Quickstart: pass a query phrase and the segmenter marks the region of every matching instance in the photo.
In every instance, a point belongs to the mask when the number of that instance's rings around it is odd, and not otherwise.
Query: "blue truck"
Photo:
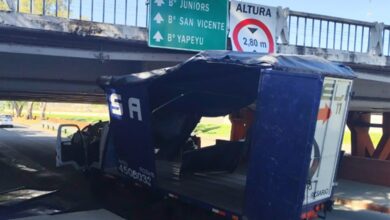
[[[101,122],[80,129],[75,125],[61,125],[58,131],[57,146],[57,166],[70,165],[82,170],[94,170],[102,174],[108,174],[149,189],[165,198],[176,200],[202,208],[229,219],[261,219],[292,220],[316,218],[319,212],[325,211],[332,206],[332,194],[336,183],[335,179],[354,74],[349,67],[312,56],[275,55],[221,51],[206,51],[198,54],[186,61],[173,67],[119,76],[106,76],[98,79],[98,83],[106,94],[110,117],[110,122]],[[193,132],[202,117],[215,117],[229,115],[233,119],[241,118],[241,124],[232,123],[232,140],[216,140],[215,145],[200,147],[199,138],[194,136]],[[67,139],[63,137],[63,130],[74,126],[78,130]],[[241,114],[244,110],[251,114]]]

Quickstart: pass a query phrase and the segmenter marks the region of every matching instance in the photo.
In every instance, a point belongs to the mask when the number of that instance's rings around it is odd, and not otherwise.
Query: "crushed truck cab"
[[[187,61],[174,67],[120,76],[100,77],[99,84],[106,93],[110,114],[110,123],[95,150],[100,153],[98,164],[101,172],[108,172],[153,189],[166,196],[199,206],[232,219],[299,219],[331,200],[339,156],[354,73],[350,68],[314,56],[269,55],[221,51],[201,52]],[[201,148],[192,134],[201,117],[214,117],[227,115],[236,116],[244,110],[250,112],[239,135],[232,133],[232,141],[217,140],[215,145]]]

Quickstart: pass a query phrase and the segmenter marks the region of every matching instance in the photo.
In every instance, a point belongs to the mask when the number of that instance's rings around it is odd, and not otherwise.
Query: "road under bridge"
[[[80,7],[80,15],[75,17],[70,16],[69,7],[67,16],[61,16],[56,8],[55,13],[37,12],[30,6],[29,11],[22,10],[19,5],[11,5],[6,11],[0,11],[0,100],[27,100],[59,102],[105,103],[103,92],[96,84],[96,79],[103,75],[118,75],[144,71],[175,65],[193,56],[193,52],[152,48],[148,46],[147,9],[145,13],[139,12],[138,7],[141,0],[129,1],[136,4],[133,11],[124,10],[126,20],[119,24],[114,17],[112,22],[90,18],[84,18]],[[352,134],[352,157],[345,157],[342,163],[341,176],[349,179],[389,186],[390,154],[390,26],[382,23],[374,23],[280,9],[284,15],[279,24],[277,52],[286,54],[313,55],[350,66],[357,74],[358,78],[354,81],[353,94],[348,121],[348,126]],[[383,135],[378,146],[374,146],[369,135],[369,127],[382,127]],[[383,113],[383,124],[371,124],[370,113]],[[134,21],[131,25],[128,20]]]

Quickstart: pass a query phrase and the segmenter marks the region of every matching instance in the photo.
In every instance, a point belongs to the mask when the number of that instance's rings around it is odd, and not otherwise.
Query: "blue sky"
[[[251,2],[271,6],[277,6],[288,7],[292,10],[333,16],[368,21],[372,22],[377,21],[390,25],[390,0],[243,0],[246,2]],[[139,11],[138,24],[144,26],[146,21],[146,11],[145,0],[127,0],[127,5],[128,11],[126,24],[135,25],[135,14],[136,2],[139,2],[138,7]],[[79,14],[80,1],[81,1],[83,10],[82,15],[85,19],[90,20],[92,0],[76,0],[71,0],[72,18],[78,18]],[[116,22],[121,24],[125,23],[125,4],[126,0],[116,0],[117,4],[116,11]],[[105,21],[113,24],[114,0],[105,0]],[[93,0],[94,4],[94,21],[102,21],[102,12],[103,0]],[[54,0],[46,0],[50,2]],[[70,0],[62,0],[66,2]]]
[[[352,19],[372,22],[377,21],[390,25],[390,0],[245,0],[243,1],[272,6],[278,6],[287,7],[292,10]],[[147,8],[145,4],[145,0],[62,0],[66,2],[71,1],[71,18],[79,19],[80,13],[80,5],[82,6],[81,17],[86,20],[90,20],[102,22],[104,13],[104,23],[112,23],[132,25],[145,26],[147,19]],[[352,33],[356,32],[358,37],[349,43],[350,39],[346,38],[348,29],[342,29],[341,24],[337,24],[335,28],[330,27],[330,32],[334,31],[337,36],[346,36],[339,38],[329,38],[329,42],[324,39],[326,35],[321,35],[319,29],[318,20],[316,24],[307,23],[310,30],[314,25],[315,32],[313,36],[302,37],[305,33],[301,33],[304,29],[302,28],[298,31],[293,28],[290,31],[290,40],[295,40],[297,45],[306,45],[309,41],[311,46],[328,47],[324,44],[334,45],[335,49],[349,50],[354,49],[356,44],[356,51],[366,52],[368,48],[368,35],[369,31],[361,29],[352,26]],[[390,54],[390,40],[386,40],[384,45],[385,49],[384,53]],[[385,39],[390,39],[390,31],[385,32]],[[290,25],[294,28],[297,21],[292,19]],[[138,6],[138,17],[135,13]],[[54,0],[45,0],[48,1],[56,1]],[[302,18],[299,22],[303,22]],[[116,8],[114,3],[116,1]]]
[[[352,19],[373,22],[378,21],[390,25],[390,0],[245,0],[243,1],[272,6],[278,6],[287,7],[292,10]],[[103,22],[103,2],[105,2],[104,13],[105,17],[104,21],[108,23],[113,23],[146,26],[146,21],[147,8],[145,4],[145,0],[71,0],[72,17],[77,19],[80,14],[79,8],[82,3],[82,17],[87,20],[91,19],[91,9],[93,8],[93,21]],[[357,51],[365,52],[368,47],[368,30],[360,34],[362,30],[357,31],[360,38],[356,38],[351,44],[355,50],[355,43]],[[330,39],[329,43],[335,45],[335,48],[340,47],[339,49],[350,50],[347,37],[343,37],[340,39]],[[310,36],[305,40],[313,43],[313,46],[325,47],[325,45],[324,35],[319,41],[314,43]],[[298,33],[292,29],[290,33],[290,40],[296,40],[295,35],[303,36],[303,33]],[[390,41],[386,40],[384,45],[385,49],[384,53],[390,54]],[[296,43],[300,45],[304,45],[303,38],[299,38]],[[385,39],[390,39],[390,32],[385,32]],[[318,35],[319,31],[314,34],[313,39],[319,39]],[[340,27],[336,27],[335,32],[340,35]],[[138,5],[138,16],[134,13]],[[351,28],[352,34],[355,30],[355,26]],[[295,26],[293,19],[291,25]],[[116,16],[114,23],[114,13]],[[152,3],[154,0],[150,0]]]
[[[333,16],[368,21],[372,22],[377,21],[390,25],[390,0],[243,0],[246,2],[251,2],[271,6],[277,6],[288,7],[292,10]],[[127,0],[127,17],[125,20],[125,13],[126,9],[125,4],[126,0],[105,0],[105,23],[114,23],[114,10],[116,10],[116,23],[122,24],[126,23],[130,25],[135,25],[135,9],[137,5],[136,2],[138,1],[138,25],[144,26],[146,22],[146,13],[147,9],[145,5],[145,0],[131,0]],[[104,0],[62,0],[66,5],[68,1],[71,1],[71,17],[77,19],[80,14],[79,8],[81,2],[82,8],[82,17],[88,21],[91,17],[91,7],[93,1],[93,20],[102,22],[103,2]],[[114,9],[114,2],[118,3],[116,9]],[[54,0],[45,0],[48,1],[56,1]],[[40,0],[32,0],[35,1],[42,1]]]
[[[334,16],[353,19],[374,22],[374,21],[383,22],[390,25],[390,0],[244,0],[247,2],[251,2],[271,6],[277,6],[288,7],[292,10]]]

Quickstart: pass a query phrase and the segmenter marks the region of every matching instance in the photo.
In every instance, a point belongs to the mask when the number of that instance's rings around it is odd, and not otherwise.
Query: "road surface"
[[[58,191],[52,195],[29,201],[17,206],[0,207],[0,219],[23,217],[40,214],[46,214],[83,209],[92,209],[99,206],[90,194],[88,182],[85,181],[82,175],[68,168],[61,169],[55,168],[55,136],[49,133],[39,131],[35,131],[25,127],[16,125],[14,128],[0,128],[0,192],[12,191],[14,189],[26,189],[50,191]]]
[[[58,190],[58,193],[26,203],[18,208],[0,208],[0,219],[23,217],[40,214],[48,214],[65,211],[66,212],[105,208],[115,212],[123,217],[129,211],[130,207],[135,207],[132,209],[143,209],[142,205],[128,201],[124,197],[134,196],[132,194],[112,195],[107,198],[107,200],[114,196],[116,203],[99,201],[91,192],[89,184],[82,175],[70,168],[62,168],[60,169],[55,167],[55,136],[49,133],[38,131],[22,126],[17,126],[14,128],[0,128],[0,192],[8,190],[22,187],[30,189],[47,190]],[[355,211],[349,210],[343,207],[337,207],[334,211],[328,215],[328,220],[390,220],[390,216],[374,212],[364,211]],[[119,206],[124,204],[127,205],[125,209]]]
[[[328,216],[327,220],[390,220],[390,215],[371,211],[361,210],[354,211],[344,207],[337,206],[333,212],[328,214]]]
[[[126,219],[158,219],[165,204],[159,195],[158,198],[149,191],[133,187],[119,181],[115,182],[93,181],[93,183],[81,173],[76,171],[71,167],[56,168],[55,163],[55,145],[56,137],[50,133],[35,130],[17,124],[14,128],[0,128],[0,220],[19,218],[37,215],[48,214],[52,214],[64,212],[74,212],[87,210],[106,209]],[[20,188],[38,190],[56,190],[57,192],[45,197],[41,197],[33,200],[15,205],[4,207],[1,204],[2,197],[1,193],[11,191]],[[207,212],[202,209],[201,212]]]

